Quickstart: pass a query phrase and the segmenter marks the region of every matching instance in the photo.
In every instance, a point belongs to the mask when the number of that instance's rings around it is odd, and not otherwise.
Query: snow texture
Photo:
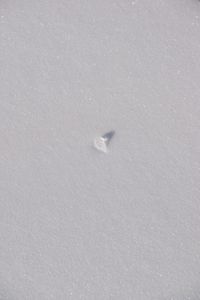
[[[195,300],[200,299],[200,85],[200,2],[196,0],[67,0],[0,0],[0,299],[5,300],[77,300],[81,299],[90,300]],[[100,155],[91,145],[95,137],[110,130],[114,129],[117,133],[109,146],[109,155]]]

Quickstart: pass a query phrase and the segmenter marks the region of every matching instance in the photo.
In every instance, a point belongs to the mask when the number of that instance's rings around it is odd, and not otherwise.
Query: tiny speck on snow
[[[105,138],[101,137],[96,137],[94,140],[94,146],[96,149],[105,153],[107,153],[107,147]]]
[[[107,153],[107,149],[110,142],[110,141],[114,135],[115,133],[115,131],[110,131],[108,132],[102,136],[96,137],[94,140],[94,147],[98,150],[102,152]]]

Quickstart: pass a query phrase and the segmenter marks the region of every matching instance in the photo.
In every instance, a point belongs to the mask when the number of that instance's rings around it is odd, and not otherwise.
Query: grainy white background
[[[200,300],[200,2],[195,0],[34,0],[0,0],[0,7],[0,300],[47,300],[51,299],[96,300]],[[109,146],[109,154],[100,153],[92,147],[93,138],[113,129],[116,133]]]

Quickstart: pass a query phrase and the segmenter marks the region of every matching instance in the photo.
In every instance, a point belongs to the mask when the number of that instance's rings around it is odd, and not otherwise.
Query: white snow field
[[[200,300],[200,1],[194,0],[0,0],[0,300],[7,300],[153,300]],[[108,152],[97,151],[93,145],[95,138],[104,136],[113,129],[116,133],[107,147]]]

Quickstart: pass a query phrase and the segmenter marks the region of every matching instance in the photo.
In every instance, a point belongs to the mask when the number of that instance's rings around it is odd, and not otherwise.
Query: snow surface
[[[196,0],[74,0],[0,0],[0,300],[90,299],[95,300],[120,299],[129,300],[200,300],[200,2]],[[109,153],[105,155],[94,150],[93,143],[94,138],[115,129],[116,134],[109,146]]]

